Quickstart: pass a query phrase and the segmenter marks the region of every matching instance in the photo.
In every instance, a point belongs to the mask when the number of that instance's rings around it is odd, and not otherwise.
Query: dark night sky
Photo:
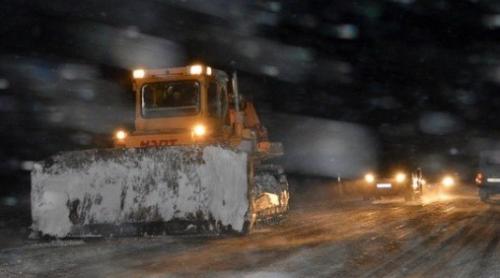
[[[2,1],[0,12],[0,99],[1,131],[0,174],[8,176],[24,167],[22,162],[40,159],[60,150],[91,147],[100,143],[116,125],[129,125],[131,121],[132,98],[128,88],[128,70],[138,66],[164,67],[184,65],[193,61],[202,61],[220,68],[240,71],[242,92],[253,97],[260,106],[269,107],[276,112],[310,116],[365,125],[377,134],[383,159],[395,156],[407,156],[409,152],[440,152],[448,154],[453,146],[453,153],[471,156],[471,141],[482,139],[485,146],[498,137],[500,118],[496,112],[500,101],[500,5],[497,1],[415,0],[369,1],[57,1]]]

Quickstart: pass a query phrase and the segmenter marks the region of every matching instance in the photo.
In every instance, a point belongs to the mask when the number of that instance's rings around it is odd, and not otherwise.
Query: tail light
[[[475,179],[475,183],[479,186],[483,184],[484,180],[484,175],[481,173],[477,173]]]

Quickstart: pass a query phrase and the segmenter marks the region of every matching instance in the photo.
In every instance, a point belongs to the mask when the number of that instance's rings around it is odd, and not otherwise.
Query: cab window
[[[229,124],[228,109],[229,104],[228,103],[228,98],[226,86],[225,85],[221,87],[221,117],[225,122],[225,124]]]
[[[161,82],[145,84],[142,88],[142,103],[141,108],[143,117],[149,118],[179,116],[188,116],[198,114],[200,105],[199,98],[199,82],[189,80],[187,81]]]
[[[220,106],[220,98],[217,89],[217,84],[213,82],[210,82],[209,85],[207,93],[208,116],[213,117],[220,118],[221,111]]]

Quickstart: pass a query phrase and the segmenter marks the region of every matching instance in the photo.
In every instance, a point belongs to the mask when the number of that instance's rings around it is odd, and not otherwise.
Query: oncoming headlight
[[[444,187],[452,187],[455,183],[453,177],[449,176],[445,176],[442,180],[442,182],[441,182]]]
[[[395,177],[395,178],[398,183],[401,183],[405,181],[406,179],[406,175],[403,173],[397,173]]]
[[[366,174],[364,178],[365,178],[365,181],[369,183],[373,183],[375,179],[375,178],[373,174]]]

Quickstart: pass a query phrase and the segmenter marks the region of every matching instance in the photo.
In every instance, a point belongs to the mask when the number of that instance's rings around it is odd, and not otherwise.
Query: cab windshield
[[[197,81],[189,80],[181,81],[161,82],[145,84],[142,88],[141,93],[142,91],[142,116],[148,118],[180,116],[188,116],[198,114],[200,110],[200,86]]]

